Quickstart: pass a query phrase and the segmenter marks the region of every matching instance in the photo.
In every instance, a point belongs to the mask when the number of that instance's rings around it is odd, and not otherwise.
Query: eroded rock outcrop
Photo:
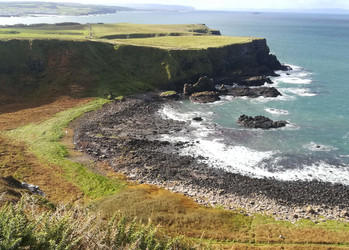
[[[241,115],[238,120],[237,123],[242,126],[248,128],[258,128],[265,129],[278,128],[286,126],[289,123],[286,121],[282,120],[278,121],[274,121],[264,116],[259,115],[254,117],[245,115]]]
[[[266,97],[275,97],[283,95],[275,88],[273,87],[259,87],[255,88],[243,87],[235,87],[237,88],[232,88],[227,91],[222,92],[227,95],[238,96],[246,96],[252,98],[256,98],[261,96]]]
[[[214,91],[216,90],[215,86],[215,82],[211,79],[206,76],[202,76],[204,77],[200,77],[196,84],[185,84],[184,86],[183,93],[186,95],[190,95],[197,92]]]

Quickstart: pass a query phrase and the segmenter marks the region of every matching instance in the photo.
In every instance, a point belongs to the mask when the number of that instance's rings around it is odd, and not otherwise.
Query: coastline
[[[294,222],[302,218],[306,218],[315,221],[331,219],[349,221],[349,198],[345,195],[349,191],[349,187],[343,185],[311,181],[280,181],[273,179],[258,179],[227,172],[221,169],[211,168],[194,157],[179,155],[182,147],[190,147],[191,142],[172,143],[158,139],[163,135],[170,135],[174,132],[184,133],[188,127],[185,121],[164,120],[158,112],[164,103],[172,103],[167,100],[162,100],[155,94],[151,94],[141,95],[126,98],[125,102],[114,102],[78,120],[74,136],[74,143],[79,150],[90,155],[97,161],[108,161],[115,171],[123,173],[131,180],[141,183],[153,184],[191,197],[200,204],[211,206],[221,206],[226,209],[237,210],[250,215],[254,213],[265,213],[275,218]]]

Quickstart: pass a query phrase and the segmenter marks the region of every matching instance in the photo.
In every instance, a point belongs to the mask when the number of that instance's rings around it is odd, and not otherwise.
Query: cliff
[[[49,101],[58,96],[67,95],[76,97],[85,96],[102,96],[110,90],[116,95],[123,95],[155,89],[180,89],[187,82],[194,82],[201,76],[205,75],[216,78],[232,78],[243,75],[270,75],[274,70],[283,68],[274,55],[269,55],[269,49],[264,39],[254,39],[249,42],[229,45],[221,47],[202,49],[168,49],[144,46],[124,45],[114,45],[110,43],[87,41],[39,40],[9,40],[0,42],[0,105],[16,102],[22,102]]]

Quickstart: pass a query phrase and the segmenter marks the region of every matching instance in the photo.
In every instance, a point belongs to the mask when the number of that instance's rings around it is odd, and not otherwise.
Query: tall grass
[[[129,220],[119,214],[115,214],[109,221],[90,213],[86,210],[74,208],[68,208],[63,206],[50,211],[42,211],[33,198],[26,197],[16,204],[8,203],[0,209],[0,249],[53,249],[57,250],[62,249],[157,249],[189,249],[189,245],[180,238],[169,238],[162,236],[159,232],[159,227],[155,226],[150,222],[147,224],[142,224],[135,219]]]

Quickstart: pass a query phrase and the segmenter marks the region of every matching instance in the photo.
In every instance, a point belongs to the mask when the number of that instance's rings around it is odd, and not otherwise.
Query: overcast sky
[[[45,1],[58,2],[74,2],[81,3],[100,4],[117,5],[123,3],[155,3],[160,4],[183,5],[192,6],[198,9],[224,10],[245,9],[301,9],[324,8],[340,8],[349,9],[349,0],[102,0],[98,1],[88,0],[47,0]],[[23,0],[26,1],[31,1],[29,0]]]

